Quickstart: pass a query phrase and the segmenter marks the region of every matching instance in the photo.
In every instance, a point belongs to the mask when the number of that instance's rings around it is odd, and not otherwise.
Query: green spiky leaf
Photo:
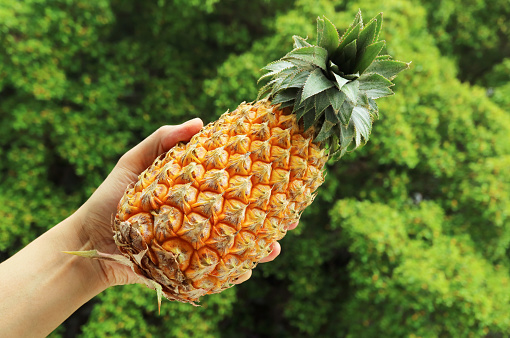
[[[335,113],[337,113],[340,109],[346,99],[346,94],[340,91],[332,90],[334,91],[328,91],[327,94],[328,99],[331,106]]]
[[[311,44],[307,42],[304,38],[295,35],[293,36],[294,42],[294,48],[308,47],[312,46]]]
[[[371,131],[372,124],[372,120],[370,112],[366,108],[357,106],[358,107],[354,107],[351,115],[351,119],[354,125],[356,133],[356,147],[359,147],[361,140],[361,136],[367,141],[368,141]]]
[[[311,126],[316,133],[315,141],[326,144],[331,154],[338,158],[347,153],[350,145],[354,144],[352,151],[369,139],[373,121],[379,117],[378,108],[375,99],[393,94],[390,88],[394,84],[390,81],[401,71],[409,67],[408,63],[393,61],[389,55],[379,55],[384,48],[385,42],[379,40],[382,24],[382,14],[378,14],[365,26],[359,11],[353,22],[340,38],[334,25],[326,18],[317,18],[317,45],[313,45],[300,37],[294,36],[294,49],[288,53],[280,60],[265,67],[266,74],[260,80],[270,79],[268,83],[260,89],[259,95],[267,95],[269,100],[281,107],[292,107],[292,111],[307,131]]]
[[[326,50],[324,48],[317,46],[310,46],[308,47],[303,47],[295,49],[287,54],[283,59],[284,60],[289,61],[298,66],[309,65],[318,67],[326,71],[326,63],[328,55]]]
[[[374,21],[376,21],[376,27],[373,41],[371,42],[376,42],[378,39],[382,28],[383,18],[383,13],[380,13],[373,18],[371,20],[369,23],[370,24]]]
[[[346,84],[350,81],[350,80],[335,73],[333,73],[333,75],[335,79],[337,88],[340,89]]]
[[[359,89],[364,91],[393,86],[392,82],[381,75],[376,73],[366,73],[368,74],[363,74],[359,79],[360,85]]]
[[[390,80],[393,80],[400,72],[409,68],[409,63],[393,60],[383,60],[379,61],[374,61],[366,70],[367,73],[376,73],[381,75]]]
[[[301,98],[302,101],[310,97],[328,89],[334,86],[334,83],[327,79],[321,69],[318,68],[311,72],[303,87],[303,94]]]
[[[352,112],[354,107],[348,102],[346,101],[345,100],[340,108],[339,113],[338,115],[340,120],[343,125],[348,125],[351,118]]]
[[[330,105],[329,92],[338,92],[335,88],[331,88],[326,91],[326,95],[318,95],[314,96],[315,101],[315,105],[316,117],[323,113],[326,108]]]
[[[368,46],[360,56],[357,65],[354,69],[354,73],[355,72],[363,73],[372,63],[379,53],[383,48],[385,44],[385,41],[380,41],[375,43]]]
[[[341,90],[346,96],[348,100],[349,100],[354,104],[356,103],[358,99],[359,89],[359,85],[360,85],[359,81],[351,81],[342,87]]]
[[[360,33],[358,39],[357,38],[358,44],[358,50],[361,52],[371,44],[373,43],[376,32],[377,26],[377,21],[372,20],[369,24],[366,25]]]
[[[287,102],[292,101],[295,99],[298,89],[294,88],[291,88],[286,90],[278,92],[274,97],[273,101],[272,99],[272,104],[276,105],[278,104]]]
[[[329,55],[333,54],[336,50],[339,44],[339,37],[338,32],[335,26],[325,17],[321,20],[320,16],[317,20],[317,45],[326,49]]]

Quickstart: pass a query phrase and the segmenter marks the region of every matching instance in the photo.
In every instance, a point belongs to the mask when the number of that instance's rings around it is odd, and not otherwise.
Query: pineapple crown
[[[258,80],[271,79],[268,83],[259,90],[259,98],[265,96],[274,105],[280,104],[280,108],[291,107],[298,120],[302,119],[305,131],[312,127],[316,132],[314,142],[327,142],[332,159],[338,159],[346,153],[354,139],[355,146],[352,150],[360,146],[363,140],[368,141],[371,132],[373,119],[378,118],[378,107],[375,100],[381,97],[392,95],[392,81],[399,72],[409,68],[409,63],[394,60],[388,55],[380,55],[386,42],[378,39],[382,24],[382,12],[376,16],[364,26],[360,10],[353,22],[340,38],[336,28],[326,17],[317,19],[317,41],[314,46],[301,37],[294,36],[294,49],[282,58],[267,65],[262,69],[268,72]]]

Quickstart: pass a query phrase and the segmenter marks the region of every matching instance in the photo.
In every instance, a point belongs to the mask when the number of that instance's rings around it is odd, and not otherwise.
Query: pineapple
[[[195,304],[200,296],[219,292],[231,286],[231,282],[257,265],[260,260],[269,254],[272,243],[284,237],[289,226],[298,221],[302,212],[314,199],[316,190],[324,181],[323,169],[328,158],[338,159],[347,152],[350,144],[354,150],[369,138],[373,120],[379,116],[375,99],[391,95],[392,78],[410,65],[380,54],[386,42],[378,40],[383,18],[381,13],[364,26],[360,11],[341,39],[333,24],[327,18],[317,18],[317,41],[314,46],[301,37],[294,36],[294,49],[281,59],[267,65],[261,80],[270,80],[261,88],[257,102],[240,104],[234,111],[225,113],[219,120],[206,126],[187,143],[179,144],[161,156],[139,176],[139,180],[127,189],[119,204],[113,225],[114,239],[123,256],[117,255],[114,259],[129,266],[158,292],[159,304],[163,294],[167,299]],[[92,251],[80,255],[111,260],[112,256]]]

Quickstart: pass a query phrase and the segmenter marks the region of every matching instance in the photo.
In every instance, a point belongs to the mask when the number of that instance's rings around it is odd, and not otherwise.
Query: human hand
[[[181,141],[187,141],[202,128],[203,124],[201,120],[197,118],[180,125],[174,126],[164,126],[160,128],[136,146],[123,155],[106,179],[83,206],[76,213],[77,219],[81,220],[81,230],[79,235],[83,244],[82,250],[94,249],[100,252],[110,254],[121,254],[114,241],[111,224],[116,213],[118,204],[124,193],[127,186],[137,181],[139,175],[159,156],[170,149],[177,143]],[[128,267],[117,262],[106,260],[94,260],[97,274],[106,289],[110,286],[137,283],[145,282]],[[277,242],[272,245],[272,252],[260,261],[261,263],[271,261],[279,255],[281,248]],[[234,283],[239,284],[250,278],[251,270],[238,278]],[[289,228],[295,228],[296,224]]]

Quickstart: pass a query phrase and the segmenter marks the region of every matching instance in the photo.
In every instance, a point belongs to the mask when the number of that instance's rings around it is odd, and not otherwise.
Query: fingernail
[[[183,123],[182,125],[185,125],[195,123],[198,121],[202,121],[201,118],[195,117],[197,118],[194,118]]]

